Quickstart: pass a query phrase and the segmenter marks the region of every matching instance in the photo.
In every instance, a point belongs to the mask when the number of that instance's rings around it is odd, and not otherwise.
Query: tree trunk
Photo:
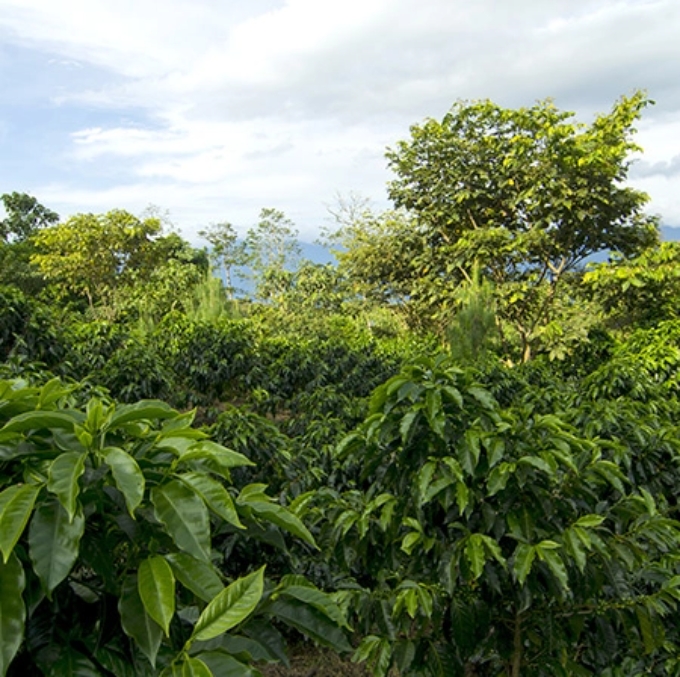
[[[520,672],[522,660],[522,645],[521,622],[521,614],[517,613],[515,620],[514,630],[513,651],[510,677],[520,677]]]

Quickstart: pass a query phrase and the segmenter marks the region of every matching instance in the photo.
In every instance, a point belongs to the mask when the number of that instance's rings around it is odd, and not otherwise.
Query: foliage
[[[62,224],[41,230],[34,238],[38,252],[30,258],[39,268],[44,277],[50,281],[52,289],[63,299],[71,295],[86,297],[90,307],[100,302],[109,303],[115,291],[135,283],[138,279],[145,280],[163,262],[170,258],[188,263],[202,265],[186,247],[186,243],[174,234],[161,237],[161,222],[154,218],[142,220],[123,210],[114,210],[102,215],[82,214],[74,216]]]
[[[424,245],[414,218],[403,211],[390,211],[377,214],[365,208],[358,212],[354,212],[351,221],[344,221],[337,230],[329,234],[330,240],[339,248],[332,250],[339,262],[339,272],[348,279],[352,293],[357,296],[383,304],[394,303],[402,305],[413,292],[411,281],[418,273],[416,260]]]
[[[0,287],[0,360],[6,359],[11,355],[20,355],[34,362],[41,362],[50,367],[57,366],[64,358],[65,348],[60,329],[61,320],[59,311],[44,304],[13,287]]]
[[[382,285],[398,286],[400,295],[413,300],[426,318],[437,320],[438,309],[446,312],[456,285],[477,266],[503,296],[498,298],[498,315],[511,321],[520,339],[522,356],[526,362],[538,340],[538,330],[552,320],[551,311],[561,279],[594,252],[609,248],[630,257],[656,241],[656,221],[641,212],[648,196],[623,184],[630,164],[629,154],[638,149],[631,140],[633,125],[648,101],[640,92],[620,99],[609,114],[598,116],[591,125],[572,122],[572,113],[561,112],[548,100],[530,108],[504,109],[488,101],[456,104],[441,122],[432,119],[411,128],[411,137],[386,153],[396,177],[388,188],[396,206],[406,208],[416,221],[407,235],[402,220],[396,229],[385,220],[384,234],[377,237],[368,231],[368,244],[347,256],[383,279]],[[398,257],[391,273],[373,264],[406,248],[410,255]]]
[[[251,464],[245,456],[207,439],[207,435],[191,427],[193,413],[181,414],[159,401],[143,401],[120,406],[93,396],[82,409],[68,404],[73,389],[53,380],[40,387],[29,387],[21,381],[0,381],[0,475],[3,481],[0,496],[0,623],[2,627],[0,674],[91,675],[255,675],[246,665],[253,660],[285,660],[283,637],[271,621],[275,619],[339,650],[349,649],[341,627],[345,621],[331,600],[300,577],[287,577],[277,584],[264,578],[264,567],[235,572],[227,551],[214,549],[214,534],[228,532],[237,540],[264,529],[287,532],[313,545],[311,534],[295,516],[265,494],[263,485],[248,484],[238,492],[230,487],[230,470]]]
[[[470,365],[484,362],[490,354],[494,343],[498,336],[493,291],[488,281],[480,279],[478,270],[473,270],[473,276],[456,292],[459,299],[458,308],[447,331],[447,338],[451,354],[462,365]]]
[[[287,288],[290,271],[297,265],[300,254],[300,249],[297,239],[298,232],[292,222],[280,210],[269,208],[262,208],[258,223],[248,231],[245,241],[248,265],[252,269],[258,298],[275,300]]]
[[[252,369],[255,357],[254,348],[254,332],[248,320],[235,320],[225,317],[212,321],[205,320],[193,321],[179,314],[170,314],[156,328],[150,339],[159,357],[173,374],[177,382],[182,384],[190,403],[210,405],[220,400],[226,400],[240,389],[241,381]]]
[[[36,295],[44,286],[44,281],[30,261],[31,255],[35,253],[35,247],[30,237],[41,229],[58,221],[58,215],[40,204],[34,197],[14,192],[10,194],[5,194],[0,198],[4,204],[6,215],[5,219],[0,220],[0,285],[14,286],[31,295]]]
[[[631,473],[642,450],[628,442],[641,413],[610,402],[596,411],[588,398],[579,408],[569,392],[557,398],[567,413],[539,413],[532,403],[543,400],[538,390],[526,401],[526,390],[512,374],[500,372],[506,393],[515,391],[504,408],[470,373],[441,360],[420,359],[374,391],[368,419],[337,448],[347,477],[346,489],[321,492],[316,499],[326,528],[321,539],[332,554],[336,575],[346,572],[346,604],[357,611],[356,626],[365,634],[356,656],[372,661],[374,674],[386,674],[391,665],[408,674],[439,675],[549,675],[598,674],[632,660],[654,671],[676,663],[676,635],[670,616],[680,598],[677,552],[680,530],[669,511],[670,495],[645,480],[661,472],[677,476],[667,463],[677,456],[677,441],[661,452],[663,464],[648,454],[645,475]],[[628,426],[615,432],[591,427],[597,421],[618,417]],[[676,427],[665,432],[678,440]]]
[[[680,242],[665,242],[656,247],[647,249],[635,258],[629,259],[617,256],[607,263],[593,264],[584,276],[584,284],[591,294],[604,308],[613,324],[620,326],[651,326],[663,320],[677,319],[680,296]]]
[[[25,241],[41,229],[54,224],[59,221],[59,215],[39,203],[36,198],[24,193],[13,192],[9,194],[4,194],[0,197],[6,213],[5,219],[0,220],[0,241],[5,243],[10,242],[20,242]]]
[[[214,267],[218,270],[223,277],[226,287],[227,296],[231,299],[238,290],[234,285],[237,270],[247,263],[247,256],[246,243],[239,240],[238,235],[232,224],[225,222],[211,224],[207,229],[199,231],[199,235],[209,242],[211,246],[210,257]]]

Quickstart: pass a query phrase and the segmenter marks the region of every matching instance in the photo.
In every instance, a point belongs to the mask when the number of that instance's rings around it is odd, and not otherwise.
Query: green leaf
[[[401,419],[399,429],[402,441],[402,442],[406,442],[420,414],[420,410],[412,409],[405,414]]]
[[[540,559],[545,562],[565,592],[569,590],[567,570],[559,553],[554,550],[541,550],[539,545],[535,546]]]
[[[203,661],[198,658],[185,655],[179,663],[175,663],[169,666],[162,671],[160,677],[213,677],[213,672]]]
[[[138,572],[138,589],[140,597],[148,614],[163,630],[165,634],[169,637],[169,626],[175,611],[175,578],[171,567],[162,556],[153,556],[141,562]]]
[[[469,490],[467,486],[463,481],[458,481],[456,487],[456,497],[458,509],[462,515],[469,503],[470,494]]]
[[[493,496],[497,493],[505,488],[511,475],[515,470],[515,464],[504,462],[492,469],[487,480],[487,488],[489,497]]]
[[[606,519],[602,516],[594,514],[588,514],[590,515],[585,515],[578,519],[574,524],[574,526],[584,527],[589,528],[595,528],[600,526]]]
[[[502,439],[493,439],[488,446],[488,456],[489,468],[494,468],[502,459],[505,454],[505,441]]]
[[[87,454],[78,452],[65,452],[54,459],[49,468],[48,475],[47,489],[56,495],[69,516],[69,521],[72,521],[77,509],[77,499],[80,489],[78,481],[85,469],[85,461]]]
[[[524,456],[517,461],[517,465],[528,465],[533,467],[537,469],[550,476],[554,476],[554,471],[546,461],[536,456]]]
[[[473,574],[475,580],[479,578],[483,572],[484,566],[486,559],[482,536],[481,534],[472,534],[467,540],[465,547],[465,554]]]
[[[194,442],[180,458],[182,462],[187,462],[193,460],[209,460],[214,462],[221,468],[227,470],[235,467],[250,466],[256,465],[252,461],[242,454],[236,452],[214,442],[207,440]]]
[[[155,400],[143,400],[135,403],[119,405],[110,420],[107,427],[111,430],[133,421],[171,418],[178,415],[178,412],[164,402]]]
[[[531,570],[536,555],[536,551],[535,547],[527,544],[519,544],[516,549],[514,555],[514,559],[513,570],[516,578],[520,585],[524,585],[524,583]]]
[[[591,466],[593,471],[604,479],[622,494],[625,493],[624,483],[628,480],[621,470],[618,465],[610,461],[600,460]]]
[[[465,433],[463,442],[460,447],[461,459],[461,463],[463,467],[469,475],[473,475],[478,463],[481,451],[479,433],[473,430],[469,429]]]
[[[155,508],[155,514],[158,520],[163,523],[176,544],[181,549],[197,558],[206,562],[210,562],[210,536],[208,511],[202,499],[193,491],[177,480],[172,480],[151,490],[151,500]]]
[[[224,652],[218,651],[212,651],[208,652],[202,652],[198,655],[208,666],[216,677],[260,677],[260,673],[249,666],[242,663],[232,656]]]
[[[97,660],[99,664],[111,673],[108,677],[112,675],[116,677],[140,677],[140,671],[135,662],[130,661],[129,655],[126,655],[122,650],[107,646],[96,646],[93,652],[93,656]],[[128,650],[128,646],[124,647]]]
[[[148,659],[152,666],[155,667],[156,657],[162,640],[163,630],[147,613],[139,593],[136,576],[128,576],[124,581],[118,603],[118,609],[120,614],[122,627],[126,634],[132,638],[140,649]]]
[[[446,418],[442,405],[441,393],[437,390],[432,389],[428,389],[426,393],[425,409],[429,426],[439,436],[443,438]]]
[[[483,543],[485,550],[487,554],[494,558],[499,564],[504,565],[506,564],[505,558],[503,557],[502,552],[500,546],[497,541],[493,538],[489,536],[485,535],[481,535],[481,539]]]
[[[419,499],[419,506],[426,502],[425,499],[428,487],[429,487],[436,469],[436,462],[431,460],[422,466],[418,474],[417,480]]]
[[[6,564],[8,559],[27,524],[41,487],[34,485],[15,485],[3,491],[0,495],[0,549],[3,555],[3,559]]]
[[[477,386],[473,386],[468,388],[467,392],[471,395],[483,406],[488,409],[495,409],[497,405],[495,400],[491,394],[485,389]]]
[[[210,510],[227,522],[239,528],[245,529],[239,518],[231,496],[225,487],[216,480],[208,475],[199,473],[185,473],[176,477],[189,486],[193,491],[201,497]]]
[[[280,595],[293,598],[305,603],[313,607],[325,615],[338,626],[349,628],[346,618],[336,603],[332,600],[330,596],[314,587],[295,585],[289,585],[280,589]]]
[[[77,412],[31,411],[19,415],[12,418],[0,431],[1,432],[25,432],[30,430],[59,428],[72,431],[75,423],[80,422],[84,419],[84,415]]]
[[[260,569],[233,582],[211,601],[201,614],[194,628],[190,641],[199,640],[208,640],[216,637],[239,624],[252,613],[262,597],[264,581],[264,566]]]
[[[29,552],[34,568],[46,593],[50,596],[55,587],[69,574],[78,556],[80,542],[85,526],[85,519],[81,511],[75,514],[73,520],[69,520],[68,514],[56,499],[41,504],[34,512],[29,527]]]
[[[644,606],[636,606],[636,613],[643,641],[645,654],[650,654],[658,647],[658,641],[655,635],[652,622],[649,611]]]
[[[313,546],[317,547],[312,535],[302,521],[281,505],[272,502],[259,500],[243,500],[244,493],[242,491],[237,500],[240,505],[248,506],[256,516],[272,523]]]
[[[119,448],[108,448],[103,451],[105,455],[105,462],[111,469],[116,486],[123,496],[130,515],[134,518],[134,511],[142,503],[145,487],[145,478],[136,461],[130,454]]]
[[[46,677],[60,677],[64,675],[69,675],[69,677],[100,677],[101,673],[89,659],[85,655],[68,644],[59,647],[58,658],[49,665],[49,671]]]
[[[570,552],[580,571],[583,572],[586,564],[586,553],[580,540],[572,529],[567,529],[564,533],[564,538],[568,551]]]
[[[458,407],[462,409],[464,405],[464,403],[462,395],[458,389],[452,386],[443,386],[441,390],[448,400],[455,403]]]
[[[55,377],[44,384],[40,390],[37,406],[36,409],[45,410],[62,398],[70,394],[75,389],[74,386],[64,386],[60,378]]]
[[[340,652],[348,652],[352,650],[351,646],[348,642],[343,631],[323,613],[299,600],[279,598],[266,607],[267,612],[271,614],[316,642]]]
[[[20,561],[14,553],[4,563],[0,563],[0,675],[4,677],[23,640],[26,611],[22,596],[25,586],[25,573]]]
[[[166,559],[170,564],[177,579],[188,589],[205,602],[209,602],[225,588],[222,582],[212,565],[199,560],[184,552],[180,552],[165,555]]]

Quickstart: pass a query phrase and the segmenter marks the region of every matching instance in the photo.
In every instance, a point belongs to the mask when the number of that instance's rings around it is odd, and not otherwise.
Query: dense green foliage
[[[297,633],[367,663],[372,674],[433,677],[680,676],[680,635],[674,620],[680,600],[680,403],[679,256],[675,243],[658,244],[655,220],[642,212],[647,196],[625,185],[634,123],[648,101],[638,92],[586,126],[547,102],[509,111],[488,102],[456,104],[442,121],[427,120],[389,153],[395,209],[376,215],[359,202],[342,204],[331,240],[339,245],[337,266],[300,261],[295,226],[278,210],[265,208],[243,241],[226,221],[201,231],[213,249],[203,253],[159,224],[121,211],[72,217],[63,222],[29,195],[4,195],[7,216],[0,226],[0,447],[0,675],[257,675],[261,662],[285,661],[285,642]],[[585,257],[608,250],[608,262],[585,265]],[[205,277],[210,262],[224,279]],[[249,277],[251,293],[237,289]]]

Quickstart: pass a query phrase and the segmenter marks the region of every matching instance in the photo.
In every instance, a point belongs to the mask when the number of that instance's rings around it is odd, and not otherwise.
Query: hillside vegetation
[[[356,198],[340,203],[325,242],[336,250],[336,266],[302,260],[295,226],[278,210],[266,207],[244,240],[228,222],[205,226],[209,251],[194,248],[152,215],[139,217],[122,210],[61,218],[29,195],[7,192],[0,241],[0,675],[222,677],[338,672],[352,659],[356,674],[444,677],[680,675],[680,528],[677,488],[680,484],[680,246],[660,242],[657,219],[643,212],[648,196],[626,184],[636,123],[649,101],[636,92],[587,125],[547,101],[514,111],[486,102],[458,102],[442,120],[426,120],[387,153],[393,209],[377,214]],[[604,251],[607,262],[587,263]],[[291,645],[296,661],[287,674]]]

